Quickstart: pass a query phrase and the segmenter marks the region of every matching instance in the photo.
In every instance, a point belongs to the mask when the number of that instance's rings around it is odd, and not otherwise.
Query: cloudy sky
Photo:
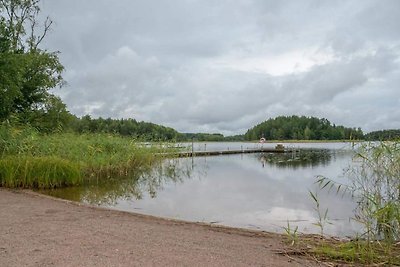
[[[41,4],[43,14],[51,16],[55,23],[43,46],[51,51],[59,50],[61,60],[66,68],[64,75],[68,85],[55,91],[67,104],[70,111],[79,116],[89,114],[93,117],[132,118],[166,125],[183,132],[221,132],[225,134],[243,133],[250,127],[271,117],[282,115],[304,115],[328,118],[332,123],[353,127],[360,127],[366,132],[379,129],[400,128],[400,0],[321,1],[317,0],[280,1],[274,0],[179,0],[173,1],[133,0],[43,0]]]

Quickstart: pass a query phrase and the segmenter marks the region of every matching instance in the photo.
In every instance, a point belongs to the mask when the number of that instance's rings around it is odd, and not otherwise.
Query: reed
[[[21,157],[11,156],[0,159],[0,185],[4,187],[15,188],[19,187],[24,188],[54,188],[75,185],[82,183],[82,177],[79,165],[57,157]]]
[[[159,152],[163,152],[167,146],[163,145],[150,146],[139,143],[130,138],[107,134],[85,134],[81,135],[69,133],[62,133],[47,135],[41,135],[34,129],[26,127],[20,129],[2,125],[0,131],[1,185],[5,187],[16,187],[51,188],[78,184],[95,179],[106,179],[112,176],[126,176],[143,169],[147,168],[160,159]],[[75,174],[79,172],[79,180]],[[66,178],[69,174],[72,178]]]
[[[345,175],[349,178],[350,184],[348,185],[341,184],[324,177],[319,177],[317,181],[321,189],[326,189],[331,190],[338,195],[350,193],[357,204],[353,220],[355,220],[363,226],[364,230],[351,241],[334,245],[328,243],[321,246],[317,246],[314,251],[317,254],[330,259],[342,260],[364,264],[394,266],[400,266],[400,173],[400,141],[387,142],[365,143],[360,145],[353,159],[352,165],[345,171]],[[316,197],[312,196],[315,201],[318,201]]]

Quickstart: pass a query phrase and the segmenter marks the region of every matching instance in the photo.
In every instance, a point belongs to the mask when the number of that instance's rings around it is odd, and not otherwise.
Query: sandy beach
[[[99,208],[45,196],[28,190],[15,190],[0,189],[0,266],[190,266],[319,266],[316,262],[301,258],[293,258],[277,253],[285,249],[284,236],[275,234],[172,220],[137,214]]]

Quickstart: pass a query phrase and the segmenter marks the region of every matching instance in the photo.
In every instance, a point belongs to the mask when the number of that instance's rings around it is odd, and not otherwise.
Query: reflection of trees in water
[[[115,205],[118,199],[142,199],[147,192],[151,198],[155,198],[158,191],[163,190],[163,186],[167,183],[182,183],[184,179],[191,178],[192,168],[189,161],[185,161],[177,159],[163,159],[149,167],[135,170],[123,176],[114,176],[98,180],[82,186],[57,189],[44,192],[47,194],[57,197],[99,205]]]
[[[161,159],[150,167],[144,167],[130,171],[124,175],[111,175],[110,177],[98,179],[83,186],[77,187],[71,187],[51,190],[44,193],[57,197],[99,205],[114,205],[118,200],[129,199],[134,199],[138,200],[148,195],[152,198],[156,197],[157,193],[164,189],[165,185],[171,183],[183,183],[185,179],[190,179],[194,177],[199,178],[207,176],[207,171],[209,167],[207,161],[207,157],[197,157],[195,158],[187,158]],[[301,150],[301,152],[283,154],[269,153],[265,153],[254,156],[264,165],[282,168],[294,169],[307,167],[324,166],[328,165],[332,160],[336,158],[336,152],[329,150]]]
[[[290,153],[265,153],[258,155],[258,159],[262,164],[263,168],[266,165],[275,166],[279,168],[287,168],[294,169],[307,167],[326,166],[333,160],[336,159],[336,152],[329,150],[301,150],[296,152]]]

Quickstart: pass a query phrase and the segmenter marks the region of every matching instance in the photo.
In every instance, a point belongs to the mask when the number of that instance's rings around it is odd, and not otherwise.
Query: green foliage
[[[71,115],[67,109],[66,110],[66,105],[62,102],[60,98],[52,95],[50,95],[41,106],[34,110],[30,112],[26,112],[22,114],[18,117],[18,122],[21,124],[28,124],[36,129],[42,133],[50,133],[66,131],[69,129],[69,125],[76,119],[75,116]]]
[[[358,240],[343,242],[325,242],[314,247],[311,252],[323,260],[328,261],[337,261],[342,262],[362,264],[363,266],[367,265],[372,266],[400,266],[400,253],[399,249],[393,246],[377,242],[371,243],[367,243],[366,241]]]
[[[224,141],[230,142],[231,141],[245,141],[244,135],[243,134],[241,135],[225,136],[224,139]]]
[[[179,133],[178,138],[177,136],[177,141],[191,141],[193,140],[199,142],[221,142],[226,141],[224,142],[237,141],[245,141],[244,136],[244,135],[225,136],[219,133],[210,133],[212,134],[206,133]]]
[[[316,226],[320,229],[320,233],[321,237],[324,237],[324,231],[326,224],[331,224],[328,217],[328,209],[325,209],[325,211],[322,211],[317,193],[312,193],[314,192],[309,191],[309,193],[311,197],[314,202],[315,206],[314,210],[317,212],[318,218],[317,222],[313,223]]]
[[[352,241],[333,246],[327,243],[317,247],[314,252],[330,259],[337,259],[365,264],[372,264],[394,266],[400,266],[400,252],[398,246],[400,238],[400,141],[388,142],[366,143],[359,147],[351,165],[345,173],[350,181],[349,185],[340,184],[324,177],[319,177],[317,182],[321,189],[325,189],[343,194],[350,193],[357,204],[355,211],[354,220],[360,223],[364,226],[363,232]]]
[[[0,185],[4,187],[14,188],[18,187],[29,188],[52,188],[75,185],[82,183],[82,177],[79,164],[70,162],[67,160],[56,157],[52,157],[14,156],[10,156],[0,159]]]
[[[25,186],[19,181],[25,181],[23,177],[30,177],[34,175],[45,177],[51,177],[47,179],[57,179],[59,178],[50,176],[58,173],[48,171],[58,164],[64,164],[65,168],[72,167],[71,172],[74,172],[75,168],[79,168],[80,175],[86,180],[97,179],[102,178],[107,179],[113,175],[124,176],[150,166],[150,165],[161,158],[155,154],[158,152],[162,152],[167,148],[159,147],[145,147],[135,142],[131,139],[113,135],[101,134],[85,134],[79,135],[71,133],[63,133],[47,135],[39,134],[36,129],[28,128],[23,128],[19,129],[6,126],[0,126],[0,152],[4,173],[11,173],[4,176],[7,180],[6,186],[12,185],[10,179],[15,180],[15,185],[20,186]],[[24,163],[34,167],[28,169],[28,175],[15,166],[22,166]],[[61,179],[61,185],[69,185],[72,183],[63,183]],[[47,185],[54,188],[53,181]],[[32,186],[39,186],[40,184],[32,182]],[[18,170],[17,174],[11,175],[16,170]],[[45,162],[49,163],[46,169]],[[40,169],[43,175],[38,174]]]
[[[0,52],[0,97],[0,121],[10,116],[14,109],[14,103],[17,98],[21,97],[20,85],[22,78],[20,71],[21,67],[18,61],[18,57],[8,53],[4,53]]]
[[[214,133],[210,134],[206,133],[181,133],[178,140],[181,141],[191,141],[191,140],[203,142],[204,141],[212,141],[210,142],[219,141],[225,141],[225,139],[223,135],[218,133]]]
[[[15,55],[19,58],[18,60],[21,65],[20,70],[22,74],[22,80],[18,81],[17,79],[13,79],[19,83],[20,96],[15,99],[13,105],[13,112],[21,113],[28,112],[39,109],[46,102],[50,95],[47,91],[63,84],[63,80],[61,74],[64,68],[59,61],[56,53],[50,53],[38,50],[37,50],[19,55]]]
[[[92,118],[88,115],[78,118],[71,119],[67,126],[65,127],[74,132],[81,133],[105,133],[118,134],[122,136],[127,136],[137,139],[135,140],[150,141],[197,141],[206,141],[210,142],[219,141],[243,141],[243,135],[225,137],[221,134],[217,133],[179,133],[175,130],[171,128],[156,124],[142,121],[139,122],[134,119],[116,119]]]
[[[329,151],[325,150],[314,151],[310,150],[303,150],[300,152],[284,153],[280,153],[272,155],[265,154],[259,156],[259,160],[264,164],[267,164],[279,168],[287,168],[292,170],[296,170],[300,168],[308,167],[310,168],[314,168],[318,166],[323,166],[328,164],[332,159],[332,155]]]
[[[63,80],[61,76],[64,68],[59,61],[57,52],[50,52],[39,49],[39,45],[42,41],[50,28],[52,21],[47,18],[41,28],[37,19],[40,11],[39,4],[39,0],[0,0],[0,99],[0,121],[9,120],[13,114],[22,118],[24,123],[30,123],[30,113],[40,110],[50,101],[51,95],[48,90],[63,85]],[[42,32],[38,34],[35,31],[42,28]]]
[[[249,129],[243,137],[247,140],[257,140],[263,137],[269,140],[343,140],[345,139],[350,140],[361,139],[363,138],[363,134],[360,128],[357,129],[353,128],[346,128],[342,126],[331,125],[329,121],[325,119],[319,119],[314,117],[296,116],[281,116],[273,119],[272,118]]]
[[[2,106],[0,110],[0,120],[8,119],[11,114],[19,114],[28,113],[40,109],[48,100],[52,96],[47,91],[57,86],[61,85],[63,81],[61,75],[63,67],[59,62],[56,54],[37,50],[27,53],[17,54],[8,52],[4,53],[0,53],[0,76],[3,82],[0,85],[0,92],[2,96],[1,101]]]
[[[32,142],[37,139],[38,132],[33,128],[28,127],[20,128],[14,128],[6,124],[7,125],[0,125],[0,157],[5,157],[11,155],[18,155],[27,154],[31,150],[32,146]]]
[[[383,142],[366,144],[360,147],[356,157],[358,163],[350,168],[347,173],[352,182],[353,191],[356,192],[358,207],[356,216],[356,220],[364,224],[366,229],[365,235],[369,239],[382,239],[389,242],[400,240],[400,142]]]
[[[177,131],[171,128],[143,121],[139,122],[134,119],[120,119],[118,120],[109,118],[105,119],[101,118],[93,119],[88,115],[79,118],[75,118],[70,121],[69,128],[73,131],[79,133],[99,133],[118,134],[122,136],[128,136],[137,140],[150,141],[169,141],[176,140],[179,135]]]
[[[339,184],[325,177],[319,177],[317,182],[321,189],[327,188],[331,190],[336,187],[335,191],[337,194],[350,192],[358,205],[353,219],[361,223],[364,227],[363,237],[368,240],[382,240],[391,242],[400,240],[400,143],[398,142],[384,142],[364,144],[360,146],[353,160],[353,164],[347,169],[345,175],[350,179],[350,185]]]
[[[365,134],[365,139],[371,141],[379,141],[396,140],[400,139],[400,129],[392,129],[388,130],[385,130],[375,131]]]
[[[299,241],[298,230],[298,226],[292,228],[288,220],[287,222],[287,227],[283,227],[286,235],[289,240],[290,245],[292,246],[297,245]]]

